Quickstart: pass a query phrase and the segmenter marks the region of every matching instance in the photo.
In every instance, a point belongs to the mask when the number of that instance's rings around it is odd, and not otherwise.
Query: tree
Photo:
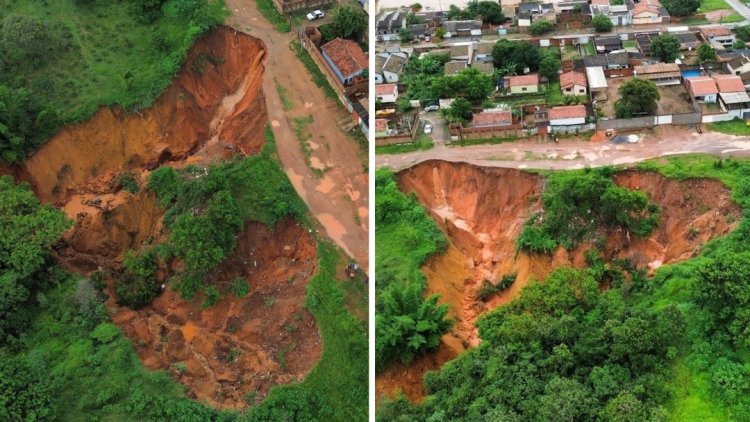
[[[658,101],[660,97],[657,87],[653,81],[635,78],[629,80],[620,86],[619,91],[620,98],[615,104],[616,114],[617,118],[629,118],[638,115],[645,115],[654,114],[658,107]]]
[[[557,80],[559,75],[559,71],[561,68],[561,64],[560,60],[555,53],[550,53],[544,55],[539,64],[539,74],[546,77],[551,81]]]
[[[9,176],[0,176],[0,248],[0,344],[17,337],[25,327],[29,319],[29,311],[35,303],[35,293],[42,291],[54,277],[46,273],[49,266],[48,258],[50,249],[71,225],[64,213],[48,205],[41,205],[26,183],[16,185]]]
[[[732,30],[740,40],[747,42],[750,42],[750,25],[746,25],[742,26],[738,26],[732,29]]]
[[[161,17],[163,12],[162,7],[167,0],[133,0],[132,3],[134,17],[144,23],[150,23],[154,22]]]
[[[484,23],[498,24],[506,20],[499,2],[491,1],[474,1],[469,3],[467,9],[474,16],[479,16]]]
[[[732,48],[735,49],[743,49],[746,47],[746,43],[745,41],[741,39],[738,39],[733,43]]]
[[[361,39],[367,28],[367,17],[361,8],[356,8],[350,5],[346,5],[337,9],[333,14],[331,26],[333,34],[337,37],[348,39],[357,40]]]
[[[441,27],[438,27],[435,32],[435,36],[439,39],[443,39],[443,38],[445,35],[445,29]]]
[[[406,363],[410,362],[420,354],[437,348],[441,338],[452,326],[452,321],[446,318],[448,310],[448,305],[437,305],[438,297],[432,296],[426,299],[422,298],[422,286],[416,282],[404,287],[393,284],[382,290],[378,298],[378,312],[376,316],[376,367],[380,370],[389,363],[397,360]]]
[[[0,26],[0,64],[4,63],[8,71],[13,70],[17,71],[34,69],[46,63],[66,46],[62,42],[63,35],[44,21],[32,17],[20,15],[9,15],[2,22]]]
[[[412,32],[409,29],[405,28],[401,28],[399,31],[399,37],[401,41],[401,42],[405,43],[410,42],[414,40],[414,36]]]
[[[697,50],[697,54],[699,59],[701,63],[711,62],[715,61],[716,57],[715,50],[707,43],[702,43]]]
[[[750,298],[747,294],[750,289],[750,280],[748,276],[750,272],[750,253],[731,253],[722,255],[720,259],[714,259],[702,266],[698,271],[700,281],[696,283],[698,304],[711,312],[713,328],[731,333],[734,343],[744,348],[750,345],[750,332],[746,329],[750,323],[750,314],[746,311],[750,305]]]
[[[605,15],[601,14],[598,14],[593,17],[592,22],[596,32],[608,32],[612,30],[613,26],[611,19]]]
[[[553,23],[547,20],[537,20],[531,24],[529,28],[529,32],[533,35],[542,35],[549,32],[553,30]]]
[[[701,4],[700,0],[663,0],[662,5],[666,8],[670,15],[679,17],[688,16],[693,14],[697,11]]]
[[[650,45],[649,52],[650,55],[666,63],[672,63],[679,57],[680,44],[679,40],[672,34],[662,34],[653,38]]]
[[[0,351],[0,419],[7,421],[38,421],[54,419],[53,406],[53,390],[50,380],[50,374],[33,368],[17,357],[10,356]]]
[[[502,68],[511,63],[517,66],[515,72],[522,73],[526,67],[531,71],[538,71],[540,57],[539,50],[536,45],[526,41],[511,41],[507,39],[501,39],[493,46],[492,53],[494,64],[496,68]]]
[[[423,8],[423,6],[419,3],[412,3],[414,4],[410,5],[410,9],[414,12],[417,12]]]
[[[0,84],[0,159],[13,163],[22,161],[28,152],[37,147],[44,139],[52,134],[59,125],[59,119],[55,110],[41,99],[34,95],[26,88],[14,89]]]
[[[471,119],[472,115],[472,108],[471,104],[467,99],[463,98],[456,98],[453,102],[450,107],[445,113],[447,119],[451,122],[465,122]]]
[[[426,21],[424,17],[415,15],[414,13],[411,13],[407,14],[406,19],[407,25],[422,24],[424,24]]]

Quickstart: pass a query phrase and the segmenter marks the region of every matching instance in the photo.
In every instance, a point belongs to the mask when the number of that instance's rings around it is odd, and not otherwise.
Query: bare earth
[[[628,165],[660,156],[694,153],[706,153],[739,156],[750,156],[750,138],[711,132],[698,133],[693,129],[674,126],[660,126],[655,129],[638,132],[642,139],[636,144],[615,145],[607,141],[599,142],[592,142],[580,140],[561,140],[559,144],[551,142],[528,141],[507,143],[494,145],[479,145],[463,147],[448,147],[439,143],[431,150],[401,154],[377,156],[376,163],[378,167],[388,166],[398,171],[427,160],[436,159],[457,162],[464,162],[489,167],[503,167],[525,169],[571,169],[609,165]]]
[[[311,79],[307,71],[290,48],[289,43],[294,37],[294,32],[286,34],[278,33],[258,11],[255,2],[251,0],[228,0],[227,5],[233,14],[226,22],[235,28],[261,39],[269,51],[264,63],[265,69],[263,87],[269,118],[276,140],[282,164],[296,190],[336,244],[357,260],[364,268],[368,268],[368,177],[359,158],[359,146],[340,130],[337,123],[349,115],[317,87]],[[322,178],[316,178],[306,163],[293,127],[293,119],[310,115],[315,119],[305,128],[312,136],[311,140],[313,150],[311,160],[316,167],[330,168]],[[285,88],[294,107],[286,112],[276,87],[276,81]]]

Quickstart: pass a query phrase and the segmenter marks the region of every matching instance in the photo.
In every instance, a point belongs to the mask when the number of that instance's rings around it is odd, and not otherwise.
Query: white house
[[[706,76],[702,76],[696,77],[685,78],[685,82],[689,93],[696,101],[706,103],[715,103],[719,92],[716,84],[713,78]]]
[[[557,126],[577,126],[586,124],[586,120],[587,114],[585,105],[573,105],[571,106],[565,106],[553,107],[548,110],[549,125],[553,128]]]
[[[398,86],[395,84],[379,84],[381,85],[376,85],[375,90],[376,97],[380,102],[385,104],[394,103],[397,101],[399,92],[398,91]]]

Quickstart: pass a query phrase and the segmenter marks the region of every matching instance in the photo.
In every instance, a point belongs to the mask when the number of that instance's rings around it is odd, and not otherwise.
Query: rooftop
[[[511,111],[505,110],[484,110],[480,113],[474,114],[473,119],[473,126],[477,127],[496,126],[506,126],[512,124],[512,115]]]
[[[383,132],[387,131],[388,125],[388,120],[386,119],[375,119],[375,132]]]
[[[456,74],[467,67],[467,62],[462,60],[463,61],[450,61],[445,63],[444,68],[444,75],[452,75]]]
[[[750,103],[750,96],[748,96],[747,92],[735,92],[731,93],[720,93],[719,95],[725,104],[733,104],[746,103]]]
[[[584,118],[587,116],[586,107],[583,105],[574,105],[570,106],[551,107],[548,111],[548,118],[551,120],[567,119],[576,118]]]
[[[380,84],[375,86],[375,95],[378,96],[392,95],[398,93],[398,88],[396,84]]]
[[[746,92],[744,84],[742,80],[739,76],[731,75],[715,75],[714,78],[716,84],[719,92],[723,93],[740,92]]]
[[[602,67],[598,66],[594,67],[586,67],[587,80],[589,84],[589,89],[596,89],[607,88],[608,86],[604,72]]]
[[[585,86],[587,85],[587,81],[585,73],[574,71],[569,72],[565,72],[560,75],[560,84],[561,88],[565,88],[575,86],[573,85]]]
[[[647,75],[663,73],[672,73],[677,72],[679,77],[680,71],[679,66],[675,63],[658,63],[660,64],[647,65],[635,66],[635,71],[636,75]]]
[[[706,37],[727,36],[733,35],[730,29],[724,26],[713,26],[711,27],[702,27],[700,30],[701,34]]]
[[[347,77],[368,68],[368,58],[357,43],[353,41],[339,38],[337,38],[321,46],[322,51],[326,54],[338,69],[343,76]]]
[[[393,72],[391,73],[401,74],[407,59],[399,55],[391,54],[387,60],[384,64],[382,68],[384,71]]]
[[[705,76],[706,77],[696,77],[686,78],[687,86],[690,93],[694,96],[702,96],[706,95],[715,94],[719,92],[713,78]]]
[[[539,74],[529,74],[527,75],[512,76],[508,77],[509,84],[507,85],[511,87],[516,86],[539,85]]]

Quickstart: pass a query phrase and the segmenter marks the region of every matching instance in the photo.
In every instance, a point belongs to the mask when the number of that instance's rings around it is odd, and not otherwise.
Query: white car
[[[319,19],[325,17],[325,13],[323,11],[319,10],[316,10],[311,13],[314,15]]]
[[[431,124],[427,123],[424,127],[424,133],[427,134],[431,134],[433,128]]]
[[[312,21],[317,19],[317,17],[312,13],[308,13],[306,16],[307,20]]]
[[[439,110],[439,106],[437,105],[429,105],[424,108],[424,111],[427,112],[437,111]]]

